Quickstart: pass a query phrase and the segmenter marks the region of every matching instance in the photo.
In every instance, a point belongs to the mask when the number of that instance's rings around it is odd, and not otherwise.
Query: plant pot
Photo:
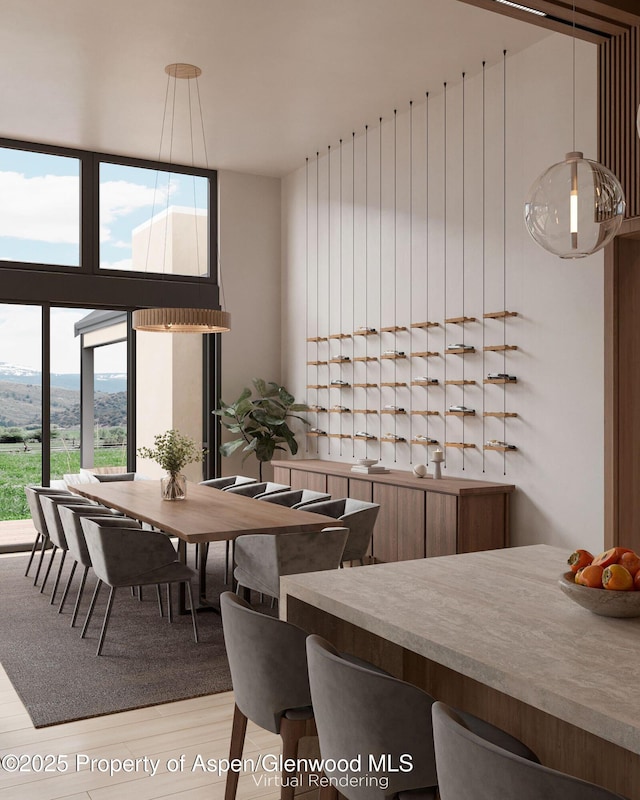
[[[168,473],[165,477],[161,478],[161,495],[163,500],[183,500],[186,496],[186,480],[185,476],[179,473]]]

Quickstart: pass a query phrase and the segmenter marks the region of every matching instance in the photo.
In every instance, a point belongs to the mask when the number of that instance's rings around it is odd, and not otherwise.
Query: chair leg
[[[76,622],[85,585],[89,567],[85,566],[78,591],[71,621],[71,627],[74,627]]]
[[[171,623],[173,622],[173,612],[171,590],[171,584],[167,583],[166,586],[167,596],[168,618],[168,622]]]
[[[34,579],[33,585],[36,586],[37,582],[41,569],[46,549],[49,541],[48,536],[44,535],[43,534],[41,551],[39,556],[38,565]]]
[[[62,613],[64,605],[66,601],[70,588],[77,566],[78,562],[74,560],[70,572],[61,600],[58,610],[58,613]]]
[[[95,607],[96,602],[100,589],[102,585],[102,581],[98,580],[94,591],[81,634],[81,638],[85,638],[86,632]]]
[[[236,594],[240,597],[247,602],[251,602],[251,591],[249,588],[242,586],[239,583],[236,588]]]
[[[224,579],[224,583],[227,584],[229,583],[229,568],[230,546],[230,542],[228,539],[225,544],[225,562]]]
[[[111,613],[114,598],[116,591],[116,587],[112,586],[110,591],[102,627],[99,639],[98,646],[96,653],[96,656],[100,656],[102,650],[107,628]]]
[[[289,759],[296,761],[298,752],[298,746],[300,739],[304,737],[306,733],[306,720],[292,720],[281,718],[280,733],[283,744],[282,752],[284,763]],[[294,800],[295,790],[295,786],[289,785],[296,774],[296,770],[286,771],[283,768],[282,777],[281,800]]]
[[[66,557],[67,551],[62,549],[62,554],[61,559],[56,576],[50,600],[50,604],[53,605],[55,601],[55,597],[59,585],[62,572]]]
[[[52,545],[52,552],[43,580],[40,590],[40,593],[43,593],[45,587],[48,579],[55,556],[58,549],[56,545]]]
[[[161,619],[164,615],[164,613],[162,599],[161,588],[160,583],[156,585],[158,603],[160,615]]]
[[[247,718],[235,704],[232,728],[229,757],[229,761],[241,759],[243,750],[247,724]],[[239,771],[228,769],[227,774],[224,800],[235,800],[236,796],[239,776]]]
[[[197,623],[197,615],[193,600],[192,590],[190,581],[185,581],[186,585],[187,592],[191,613],[193,626],[195,643],[199,643],[199,635]]]
[[[24,575],[28,577],[29,570],[31,567],[38,546],[41,542],[42,534],[38,532],[34,542],[31,551],[30,557]]]

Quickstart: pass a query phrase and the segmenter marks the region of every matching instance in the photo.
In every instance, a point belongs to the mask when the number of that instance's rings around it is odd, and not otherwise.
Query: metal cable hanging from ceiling
[[[383,238],[382,231],[383,204],[382,195],[382,167],[383,163],[382,152],[382,128],[383,118],[379,117],[379,167],[378,171],[379,187],[379,334],[378,339],[379,347],[378,370],[378,395],[379,401],[378,406],[382,405],[382,328],[383,319],[382,315],[383,311],[383,277],[382,254],[382,242]],[[382,414],[378,413],[379,425],[379,458],[382,459]]]
[[[339,333],[343,334],[343,296],[344,298],[343,285],[343,140],[340,138],[339,161],[339,234],[338,238],[339,244],[339,282]],[[340,427],[339,452],[341,457],[343,453],[343,414],[339,413]],[[340,337],[340,351],[339,355],[342,356],[342,345],[343,339]],[[342,366],[340,363],[340,374],[342,378]],[[341,399],[341,404],[343,407],[344,403]]]
[[[394,351],[397,352],[397,313],[397,170],[397,109],[394,109],[394,138],[393,142],[394,156],[394,165],[393,169],[394,183],[394,203],[393,207],[394,215],[394,244],[393,267],[394,271],[393,278],[394,293],[393,310],[393,324],[394,330],[393,335],[394,347]],[[394,409],[397,409],[397,358],[393,358],[394,378]],[[394,427],[394,463],[397,463],[397,414],[393,413]]]
[[[409,116],[409,269],[410,273],[409,278],[409,288],[410,296],[409,301],[410,315],[410,320],[413,320],[413,202],[413,101],[410,101]],[[413,411],[413,391],[412,387],[413,377],[413,358],[409,357],[409,379],[408,383],[409,405],[409,411]],[[413,464],[413,416],[410,412],[409,419],[409,463]],[[413,348],[411,343],[410,350],[410,355]],[[410,327],[410,336],[412,336]]]
[[[352,259],[351,263],[352,267],[352,332],[351,373],[352,378],[351,383],[352,387],[355,382],[355,340],[352,335],[355,330],[355,132],[352,132]],[[352,414],[351,416],[352,424],[352,458],[355,458],[355,393],[352,388]]]
[[[443,320],[444,346],[445,350],[444,355],[444,406],[445,410],[444,417],[444,432],[445,448],[447,440],[447,370],[446,347],[447,325],[446,321],[447,317],[447,234],[447,83],[444,81],[443,110],[443,259],[444,269],[443,292]],[[443,465],[444,469],[448,468],[446,456]]]
[[[327,309],[328,329],[327,352],[327,389],[329,421],[328,426],[328,454],[331,455],[331,440],[332,436],[331,427],[331,403],[332,399],[331,392],[332,385],[331,372],[331,337],[332,333],[331,320],[331,309],[332,305],[331,298],[331,148],[329,144],[327,151]]]
[[[507,144],[506,135],[507,119],[506,115],[507,111],[506,62],[507,51],[503,50],[503,129],[502,133],[503,145],[503,256],[503,303],[502,308],[505,313],[507,308],[506,297],[506,242],[507,238],[506,219],[507,195]],[[507,384],[506,381],[503,385],[503,432],[502,441],[506,443],[506,410]],[[506,314],[502,317],[503,327],[503,374],[507,374],[506,365]],[[503,450],[503,475],[506,475],[506,450]]]
[[[482,421],[482,471],[485,472],[485,464],[486,452],[484,446],[486,439],[486,386],[484,380],[486,373],[486,353],[485,349],[486,337],[485,331],[486,327],[485,315],[486,311],[486,73],[486,62],[482,61],[482,125],[481,129],[482,143],[482,164],[481,168],[482,182],[482,323],[482,372],[483,376],[482,393],[482,406],[483,410]]]
[[[426,321],[430,321],[429,306],[429,269],[430,265],[429,258],[429,235],[430,231],[429,218],[429,104],[429,92],[425,92],[425,97],[425,291]],[[430,439],[430,396],[429,391],[426,391],[426,431],[427,443]],[[427,323],[426,332],[426,353],[430,352],[430,327]],[[429,462],[429,450],[427,445],[427,456],[426,461]]]
[[[306,342],[306,358],[307,364],[306,368],[307,384],[310,384],[309,373],[309,340],[310,336],[309,321],[309,160],[307,156],[305,163],[305,320]],[[305,454],[309,452],[309,437],[305,435]],[[318,345],[316,341],[316,360],[318,360],[317,355]],[[316,410],[316,428],[318,427],[317,420],[318,418]],[[318,369],[316,366],[316,374]]]
[[[369,290],[368,286],[369,266],[368,227],[369,206],[368,187],[368,125],[365,125],[365,147],[364,170],[365,174],[364,187],[364,206],[365,214],[364,237],[364,280],[365,302],[365,356],[365,371],[364,369],[365,378],[364,383],[367,384],[369,376],[369,336],[368,334],[370,325],[369,318]],[[368,387],[365,386],[365,426],[364,430],[368,433],[369,427],[369,396]],[[369,445],[370,441],[368,437],[365,440],[365,457],[369,458]]]
[[[462,318],[466,320],[465,293],[465,274],[466,260],[465,237],[465,187],[466,189],[465,160],[466,151],[465,144],[465,72],[462,72],[462,140],[461,179],[462,189],[461,218],[462,239],[461,244],[462,252],[461,256],[462,266]],[[463,356],[462,361],[462,406],[466,408],[465,398],[466,364],[466,360]],[[465,430],[466,414],[462,414],[462,441],[466,443],[466,434]],[[466,326],[463,321],[462,328],[462,344],[466,345]],[[462,471],[465,471],[465,460],[466,448],[462,447]]]
[[[319,241],[319,153],[317,150],[316,155],[316,315],[317,323],[316,327],[319,335],[319,300],[320,294],[319,290],[320,280]],[[320,390],[316,388],[316,406],[322,406],[319,402],[320,396]],[[316,455],[319,451],[319,438],[316,438]],[[319,376],[319,368],[316,372],[317,380]],[[327,399],[330,394],[327,391]],[[330,425],[327,421],[327,427]]]

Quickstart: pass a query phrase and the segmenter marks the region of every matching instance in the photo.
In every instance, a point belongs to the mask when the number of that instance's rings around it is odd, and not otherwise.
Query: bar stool
[[[507,750],[475,733],[458,712],[441,702],[435,702],[432,709],[435,752],[439,791],[442,800],[495,800],[499,798],[516,798],[520,800],[549,800],[556,797],[565,800],[624,800],[622,796],[598,786],[544,766]]]

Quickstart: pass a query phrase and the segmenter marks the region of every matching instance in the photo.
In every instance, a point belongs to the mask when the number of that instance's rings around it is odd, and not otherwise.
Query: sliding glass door
[[[127,472],[127,437],[133,423],[129,416],[129,360],[132,348],[128,346],[128,314],[124,311],[98,310],[0,303],[0,521],[26,519],[30,517],[23,486],[44,484],[78,474],[81,468],[115,468]],[[0,527],[0,547],[3,538]]]
[[[24,492],[25,484],[40,484],[42,472],[42,342],[41,308],[37,306],[10,304],[0,304],[0,520],[23,520],[29,515]]]

